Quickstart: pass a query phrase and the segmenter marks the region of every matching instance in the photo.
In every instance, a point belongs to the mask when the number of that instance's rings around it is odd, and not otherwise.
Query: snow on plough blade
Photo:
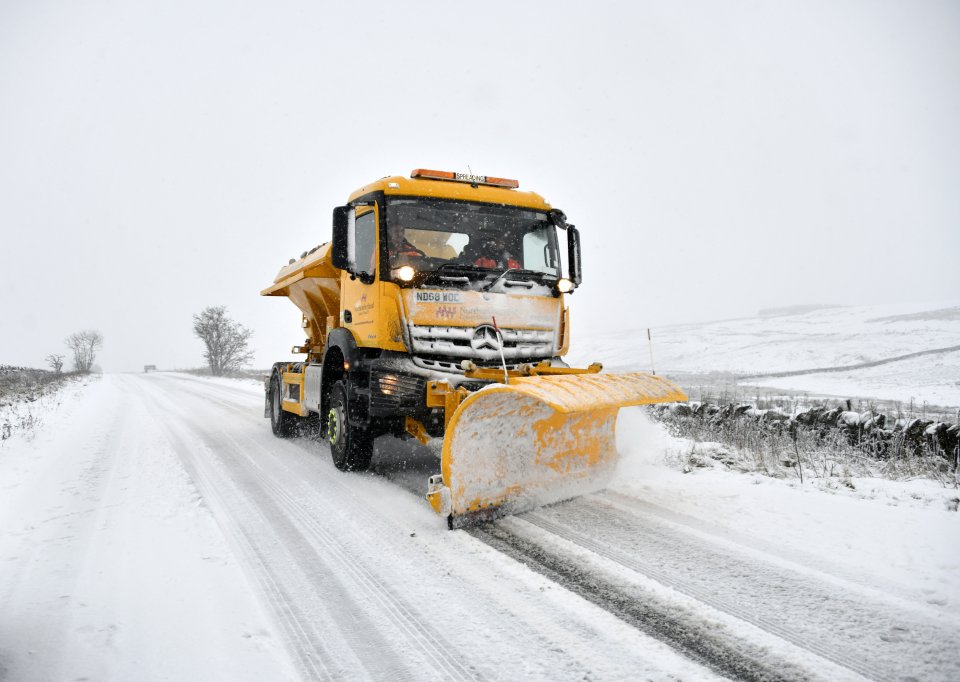
[[[460,405],[449,423],[442,447],[441,476],[431,477],[428,498],[436,512],[447,515],[451,529],[509,514],[513,514],[597,490],[606,483],[616,462],[615,425],[620,407],[687,400],[682,390],[670,381],[649,374],[633,373],[620,375],[582,374],[512,378],[509,385],[495,384],[469,395]]]

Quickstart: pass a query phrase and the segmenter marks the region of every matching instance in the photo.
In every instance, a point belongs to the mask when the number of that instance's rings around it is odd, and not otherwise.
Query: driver
[[[394,224],[389,224],[387,245],[388,253],[391,258],[398,257],[424,257],[425,253],[408,241],[405,235],[405,230],[401,226]]]

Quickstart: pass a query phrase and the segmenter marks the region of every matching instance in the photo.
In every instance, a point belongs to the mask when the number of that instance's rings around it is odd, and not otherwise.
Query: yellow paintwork
[[[427,381],[426,398],[426,404],[428,408],[434,408],[439,407],[444,409],[445,423],[445,430],[460,404],[470,393],[464,388],[459,388],[452,391],[447,381]]]
[[[465,371],[464,375],[468,378],[474,378],[492,381],[498,381],[506,376],[509,382],[512,378],[536,376],[561,375],[594,374],[599,373],[602,369],[602,363],[593,363],[586,368],[575,368],[554,366],[548,362],[541,362],[534,364],[521,364],[517,369],[505,371],[501,368],[493,367],[479,367],[473,366]]]
[[[281,401],[281,407],[284,411],[289,412],[301,417],[305,417],[309,415],[309,411],[302,403],[297,401],[285,399]]]
[[[422,289],[403,289],[401,295],[406,319],[415,325],[472,327],[482,324],[490,324],[494,316],[500,328],[513,329],[553,330],[558,327],[563,305],[563,297],[525,295],[520,293],[501,293],[426,288]],[[416,299],[434,296],[441,300],[426,302]]]
[[[282,381],[285,389],[288,386],[299,386],[298,395],[300,399],[294,400],[284,396],[281,401],[281,409],[301,416],[308,416],[309,412],[303,403],[303,395],[304,375],[301,373],[283,371],[282,376]]]
[[[451,505],[449,488],[443,484],[442,475],[433,475],[428,480],[428,491],[426,497],[433,510],[437,513],[452,519],[450,515]]]
[[[381,341],[380,347],[384,349],[403,352],[407,350],[405,342],[403,329],[406,320],[405,309],[402,296],[403,289],[397,284],[390,282],[380,282],[380,303],[378,324]]]
[[[341,301],[338,326],[345,327],[351,331],[358,345],[362,347],[380,347],[383,336],[380,303],[381,289],[377,280],[368,284],[344,272],[341,275]],[[381,208],[377,205],[369,207],[358,207],[355,214],[358,218],[371,212],[378,216]],[[380,236],[377,230],[374,258],[376,271],[379,277],[379,264]],[[351,321],[347,322],[344,315],[348,309],[351,313]],[[377,225],[380,219],[376,218]]]
[[[425,426],[421,422],[414,418],[406,415],[404,427],[406,432],[414,437],[423,445],[428,445],[430,438]]]
[[[349,202],[374,192],[382,192],[388,196],[417,196],[518,206],[544,211],[548,211],[552,208],[541,196],[536,193],[483,185],[473,186],[464,182],[434,180],[418,178],[414,179],[402,176],[394,176],[384,178],[360,188],[350,195]]]
[[[682,390],[667,379],[645,374],[606,375],[589,373],[511,378],[509,385],[493,385],[466,397],[450,420],[442,446],[441,467],[443,485],[431,486],[431,505],[455,519],[494,510],[512,513],[573,496],[603,483],[616,461],[615,432],[617,412],[624,406],[687,400]],[[440,499],[449,499],[449,504],[441,505]]]
[[[561,321],[560,336],[561,340],[558,355],[562,357],[568,353],[569,349],[571,336],[570,323],[570,317],[569,308],[565,306],[563,308]]]
[[[278,274],[273,285],[260,292],[263,296],[286,296],[300,309],[307,324],[305,328],[308,340],[304,345],[312,353],[321,354],[328,334],[337,324],[340,315],[339,311],[341,283],[346,274],[333,266],[330,259],[330,243],[321,246],[313,253],[293,263],[283,267]]]

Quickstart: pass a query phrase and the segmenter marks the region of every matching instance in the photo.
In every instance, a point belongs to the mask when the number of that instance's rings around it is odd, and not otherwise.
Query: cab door
[[[343,271],[341,278],[341,325],[350,330],[359,346],[373,347],[380,344],[378,317],[380,307],[378,279],[379,259],[379,207],[375,201],[355,208],[348,241],[348,250],[352,272]]]

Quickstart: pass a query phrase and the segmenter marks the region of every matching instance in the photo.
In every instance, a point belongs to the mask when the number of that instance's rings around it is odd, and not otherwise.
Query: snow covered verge
[[[18,432],[30,434],[43,423],[45,417],[65,399],[75,398],[77,385],[84,385],[95,379],[97,375],[62,374],[43,370],[2,365],[0,369],[0,445]],[[74,389],[65,393],[64,389]]]
[[[663,425],[656,423],[640,408],[628,408],[619,412],[617,440],[621,458],[612,489],[646,501],[678,520],[757,548],[776,547],[779,554],[793,554],[800,564],[833,567],[832,573],[871,576],[890,583],[891,591],[907,599],[916,599],[952,615],[960,605],[960,548],[955,541],[960,531],[960,490],[926,478],[898,481],[855,475],[821,476],[806,470],[802,484],[798,477],[777,478],[730,465],[732,452],[717,443],[699,443],[671,436]]]
[[[210,512],[164,435],[160,422],[165,415],[154,415],[115,386],[130,379],[112,375],[69,384],[58,394],[37,399],[31,409],[43,416],[30,429],[13,433],[0,450],[0,640],[0,680],[297,679],[275,636],[275,630]]]

